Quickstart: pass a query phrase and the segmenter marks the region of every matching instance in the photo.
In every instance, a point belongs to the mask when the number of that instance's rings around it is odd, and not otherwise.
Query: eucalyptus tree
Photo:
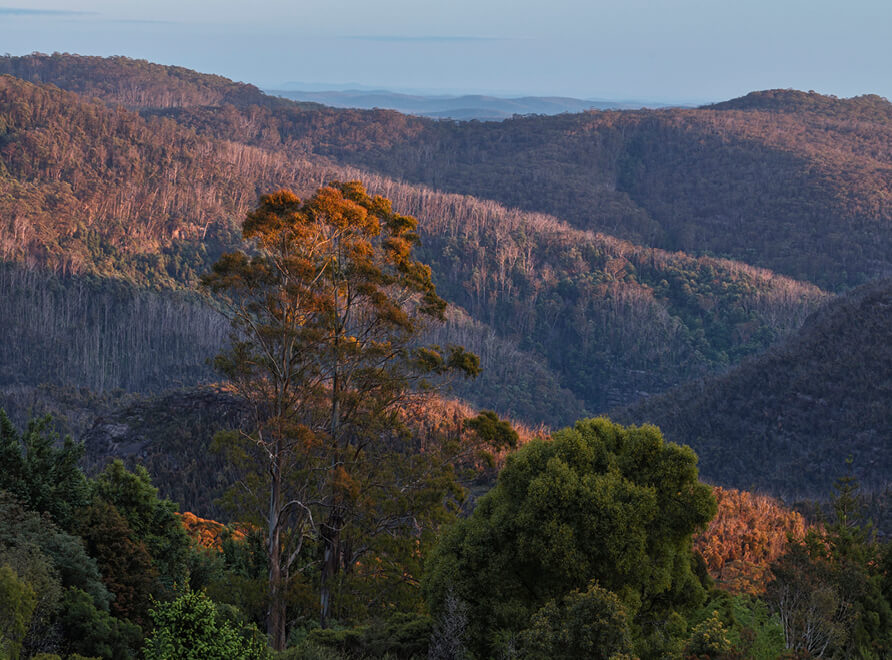
[[[331,611],[332,580],[340,569],[356,564],[373,536],[413,525],[414,493],[423,493],[444,464],[435,460],[419,461],[418,456],[434,456],[428,447],[415,452],[403,451],[401,404],[429,385],[426,377],[454,372],[476,376],[480,361],[460,347],[423,346],[419,335],[428,323],[441,320],[447,303],[437,295],[429,267],[412,257],[418,240],[416,219],[394,212],[388,199],[368,195],[359,182],[333,182],[304,201],[286,189],[264,196],[243,224],[243,236],[254,249],[225,254],[201,282],[221,297],[233,326],[232,348],[217,358],[217,365],[253,410],[252,428],[222,437],[232,455],[263,469],[246,471],[239,490],[265,512],[258,519],[266,529],[269,566],[269,611],[267,627],[274,649],[285,647],[285,592],[292,574],[311,565],[319,568],[320,618],[324,627]]]

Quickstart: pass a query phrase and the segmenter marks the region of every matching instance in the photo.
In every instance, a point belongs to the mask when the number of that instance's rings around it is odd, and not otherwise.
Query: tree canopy
[[[664,442],[656,427],[623,427],[602,418],[585,420],[554,434],[551,440],[530,442],[508,458],[495,487],[479,501],[472,515],[446,532],[431,559],[425,584],[431,611],[440,614],[448,590],[468,605],[469,647],[483,658],[495,653],[499,645],[529,626],[534,613],[551,601],[562,599],[573,591],[585,591],[592,581],[619,597],[635,641],[635,650],[643,657],[657,657],[683,643],[686,626],[681,614],[702,602],[706,591],[692,568],[691,534],[710,521],[717,508],[709,487],[697,480],[696,455],[688,448]],[[543,611],[536,625],[542,629],[551,617]]]

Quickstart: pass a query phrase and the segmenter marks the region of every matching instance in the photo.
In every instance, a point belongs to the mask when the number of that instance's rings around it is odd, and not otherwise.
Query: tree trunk
[[[330,592],[329,579],[331,575],[330,564],[333,550],[329,541],[325,539],[324,543],[323,560],[321,569],[320,588],[320,625],[323,629],[327,628],[328,620],[330,613]]]
[[[320,626],[326,629],[331,611],[331,585],[334,580],[339,566],[340,526],[337,514],[332,514],[330,521],[325,527],[323,534],[323,560],[321,568],[320,591]]]
[[[328,520],[322,530],[323,556],[320,579],[320,624],[323,629],[327,627],[331,606],[331,583],[338,568],[339,523],[337,486],[332,482],[331,508]],[[333,450],[334,464],[333,469],[339,463],[340,453],[339,438],[340,414],[339,402],[340,396],[340,382],[337,363],[333,371],[331,395],[331,412],[329,432]],[[338,356],[340,331],[335,334],[334,343],[335,354]]]
[[[270,644],[274,650],[281,651],[285,649],[286,641],[286,617],[284,593],[284,583],[281,562],[281,531],[279,518],[281,494],[281,476],[278,464],[273,464],[272,469],[272,480],[270,496],[268,553],[269,565],[269,606],[267,618],[267,632]]]

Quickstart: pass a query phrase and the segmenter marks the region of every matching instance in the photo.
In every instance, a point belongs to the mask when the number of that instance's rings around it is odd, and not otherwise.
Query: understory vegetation
[[[857,485],[851,477],[839,481],[824,522],[806,527],[801,518],[762,498],[713,490],[698,481],[693,451],[664,441],[655,427],[622,427],[604,419],[584,420],[546,440],[531,441],[507,457],[494,487],[465,519],[444,511],[422,535],[406,530],[407,555],[386,550],[395,571],[356,569],[337,585],[335,616],[326,628],[319,627],[313,567],[297,578],[287,591],[288,648],[277,654],[268,648],[265,633],[267,563],[262,529],[249,525],[227,525],[176,514],[177,505],[159,497],[146,470],[113,462],[91,479],[77,465],[84,448],[68,440],[59,445],[47,419],[34,420],[20,432],[0,413],[0,653],[9,658],[327,658],[668,658],[886,657],[892,648],[891,545],[878,542],[861,514]],[[310,566],[317,565],[319,548],[312,543],[301,556]],[[729,579],[728,566],[737,565],[736,580]]]

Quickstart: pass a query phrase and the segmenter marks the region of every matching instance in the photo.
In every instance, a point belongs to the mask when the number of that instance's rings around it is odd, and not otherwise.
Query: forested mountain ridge
[[[554,214],[580,228],[596,230],[655,247],[727,256],[831,287],[851,285],[890,272],[888,231],[892,211],[885,201],[892,184],[887,154],[892,153],[892,122],[862,119],[858,116],[733,110],[687,109],[587,113],[552,117],[521,117],[498,123],[432,122],[384,111],[277,109],[217,112],[192,106],[166,112],[203,133],[270,147],[279,144],[293,155],[314,154],[441,190],[474,195],[528,210]]]
[[[656,247],[727,256],[831,287],[851,285],[890,271],[890,209],[886,200],[892,185],[888,155],[892,150],[892,123],[828,118],[820,115],[704,110],[659,110],[655,111],[590,113],[549,118],[518,118],[497,124],[454,125],[406,126],[406,141],[365,145],[330,144],[314,135],[355,134],[356,128],[341,115],[338,129],[307,128],[316,150],[329,157],[444,190],[461,191],[519,207],[554,214],[581,228],[592,229]]]
[[[167,108],[194,105],[251,104],[277,104],[276,97],[267,96],[253,85],[233,81],[221,76],[200,73],[183,67],[158,65],[147,61],[121,57],[104,57],[54,53],[50,55],[36,53],[23,57],[3,57],[0,72],[35,83],[50,83],[89,98],[96,97],[132,109],[151,107]]]
[[[790,89],[774,89],[752,92],[742,97],[703,106],[704,109],[727,110],[748,110],[799,113],[805,112],[847,119],[892,121],[892,104],[886,99],[875,94],[867,94],[846,99],[830,95],[823,95],[812,91],[806,92]]]
[[[236,240],[233,209],[248,207],[262,190],[293,174],[296,168],[280,160],[274,164],[287,169],[284,173],[269,167],[269,158],[259,150],[207,140],[165,119],[146,120],[128,110],[116,109],[49,86],[34,85],[6,75],[0,77],[0,181],[3,224],[0,228],[0,257],[17,261],[44,265],[63,273],[90,273],[100,276],[120,276],[153,287],[196,281],[196,265],[205,259],[207,248],[217,251]],[[257,183],[250,188],[233,188],[233,174],[249,174]]]
[[[291,158],[285,148],[252,146],[197,133],[170,120],[103,105],[57,89],[6,77],[0,79],[0,104],[3,204],[7,222],[0,226],[0,242],[5,258],[67,274],[118,278],[149,288],[190,286],[222,250],[238,243],[236,226],[260,193],[285,185],[305,195],[332,178],[362,179],[371,190],[393,199],[396,208],[419,216],[424,242],[422,257],[432,265],[441,291],[484,325],[460,332],[472,350],[481,350],[490,327],[499,341],[498,355],[514,354],[516,360],[491,359],[490,364],[517,364],[508,394],[492,380],[488,390],[499,395],[475,396],[465,387],[461,395],[526,420],[565,424],[584,409],[596,412],[732,363],[797,328],[806,313],[826,297],[819,289],[734,262],[669,253],[577,229],[551,217],[505,208],[498,204],[403,184],[367,172]],[[181,315],[187,326],[194,318],[205,353],[196,357],[196,370],[213,351],[207,312]],[[54,324],[45,316],[21,312],[7,319],[19,319],[38,337]],[[145,390],[136,380],[102,379],[87,373],[77,383]],[[14,362],[27,352],[12,350],[13,364],[6,373],[45,373]],[[77,331],[66,354],[85,355]],[[223,119],[241,117],[233,105],[218,112]],[[132,364],[138,372],[141,351],[133,344]],[[144,354],[154,369],[159,361]],[[86,333],[98,331],[85,322]]]
[[[790,501],[800,497],[815,497],[828,491],[836,479],[847,471],[846,460],[851,456],[853,473],[866,488],[881,490],[889,486],[892,467],[892,326],[892,279],[870,283],[834,300],[813,315],[796,335],[758,356],[745,361],[726,374],[697,381],[613,413],[618,420],[656,423],[670,440],[690,445],[701,456],[701,474],[707,479],[729,486],[778,493]]]
[[[692,253],[724,256],[768,268],[830,288],[843,288],[892,272],[890,236],[891,208],[886,200],[892,190],[892,126],[886,100],[872,96],[842,99],[786,90],[770,90],[705,108],[594,112],[573,115],[517,117],[503,122],[443,122],[379,110],[367,111],[326,108],[269,97],[256,90],[234,94],[235,82],[131,60],[34,55],[21,58],[0,58],[0,69],[82,92],[150,114],[165,114],[205,135],[284,152],[290,158],[320,157],[444,191],[469,194],[526,210],[553,214],[580,228],[601,231],[639,244]],[[173,82],[181,100],[173,103],[164,86]]]

